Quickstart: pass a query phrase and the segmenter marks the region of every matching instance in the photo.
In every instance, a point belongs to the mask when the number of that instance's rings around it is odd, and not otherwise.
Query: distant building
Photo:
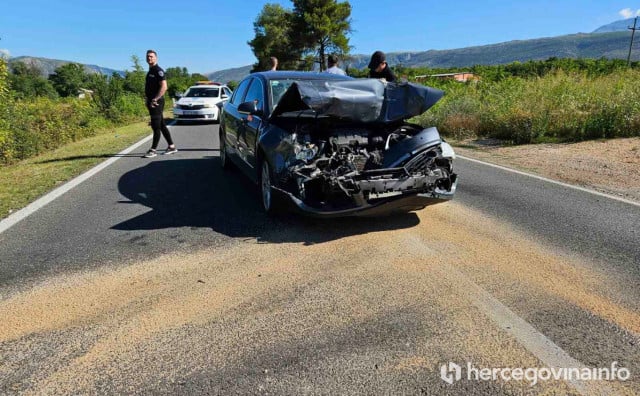
[[[424,80],[428,78],[451,79],[461,82],[463,82],[479,80],[479,77],[470,72],[458,72],[456,73],[447,73],[427,75],[423,75],[415,76],[416,81],[420,81]]]
[[[88,89],[80,88],[77,93],[77,97],[81,99],[90,98],[92,97],[93,93],[93,91]]]

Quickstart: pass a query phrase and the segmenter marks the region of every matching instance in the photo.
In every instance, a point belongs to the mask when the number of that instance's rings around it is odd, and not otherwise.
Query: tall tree
[[[252,72],[256,71],[267,70],[270,68],[269,61],[270,57],[274,56],[278,58],[279,64],[279,69],[297,69],[304,48],[293,41],[292,19],[293,15],[292,11],[285,8],[278,4],[266,4],[254,22],[254,29],[255,35],[254,39],[248,42],[257,60],[253,67]]]
[[[349,40],[347,36],[351,31],[351,6],[348,1],[340,2],[336,0],[291,0],[294,6],[293,13],[293,30],[298,41],[305,49],[305,54],[313,54],[316,58],[320,65],[320,70],[324,70],[326,66],[326,55],[330,53],[336,53],[343,56],[349,53]]]
[[[87,82],[88,78],[82,65],[75,63],[69,63],[55,69],[54,74],[50,75],[49,79],[60,96],[66,97],[69,96],[77,96],[79,89]]]
[[[133,64],[133,71],[126,71],[125,74],[124,88],[126,91],[134,93],[144,98],[145,78],[146,74],[142,66],[141,66],[139,57],[133,54],[130,58]]]

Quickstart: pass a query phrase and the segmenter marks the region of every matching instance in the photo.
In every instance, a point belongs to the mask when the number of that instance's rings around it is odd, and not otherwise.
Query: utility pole
[[[636,27],[638,17],[636,16],[634,20],[634,24],[633,27],[628,27],[629,30],[632,30],[631,40],[628,55],[627,62],[627,66],[631,65],[630,64],[630,61],[631,53],[634,37],[635,31],[638,30],[640,29],[640,28],[638,29]]]

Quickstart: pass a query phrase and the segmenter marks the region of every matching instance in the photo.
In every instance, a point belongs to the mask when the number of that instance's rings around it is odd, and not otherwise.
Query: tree
[[[248,42],[257,60],[253,67],[252,72],[270,69],[269,58],[273,56],[278,57],[279,69],[297,69],[304,48],[293,40],[294,35],[292,29],[293,15],[292,11],[284,8],[278,4],[266,4],[254,22],[254,29],[255,35],[254,39]]]
[[[55,69],[54,74],[50,75],[49,79],[60,96],[66,97],[71,96],[76,96],[80,88],[84,86],[88,80],[88,77],[82,65],[75,63],[69,63]]]
[[[126,71],[125,74],[124,88],[126,91],[134,93],[144,98],[145,92],[145,84],[146,74],[142,66],[141,66],[139,57],[133,54],[130,59],[133,63],[133,71]]]
[[[238,81],[234,80],[229,80],[226,85],[229,86],[227,87],[233,91],[235,91],[239,83]]]
[[[6,61],[0,56],[0,162],[9,162],[13,154],[12,145],[12,141],[9,131],[8,133],[9,117],[7,111],[8,87],[8,70]]]
[[[6,62],[3,58],[0,58],[0,105],[6,103],[6,97],[8,90],[8,70]]]
[[[351,7],[347,1],[341,2],[334,0],[292,0],[294,6],[292,27],[298,41],[304,49],[304,53],[316,56],[320,66],[320,70],[324,70],[326,66],[326,55],[330,53],[336,53],[343,56],[349,53],[349,40],[347,36],[351,31],[350,21]]]
[[[22,98],[20,99],[42,96],[52,98],[56,98],[58,95],[55,89],[50,81],[42,77],[42,73],[38,67],[34,65],[28,65],[22,62],[16,62],[12,64],[11,71],[9,78],[10,87],[16,98]]]
[[[111,120],[118,121],[120,116],[117,106],[118,101],[124,92],[124,80],[118,73],[114,73],[109,79],[107,76],[99,74],[92,75],[89,80],[89,86],[93,91],[92,100],[102,115]]]

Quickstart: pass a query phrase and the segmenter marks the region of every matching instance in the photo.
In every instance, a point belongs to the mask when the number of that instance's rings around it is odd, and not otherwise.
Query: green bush
[[[14,144],[12,136],[8,131],[0,129],[0,163],[6,163],[11,162],[14,156]]]
[[[16,160],[21,160],[48,150],[56,148],[66,143],[94,135],[97,130],[96,126],[104,126],[104,122],[96,122],[104,119],[90,101],[71,98],[60,100],[54,100],[42,97],[29,100],[17,101],[10,104],[8,125],[3,140],[7,141],[7,148],[2,151],[10,154],[2,155],[2,161],[6,163]]]
[[[137,119],[145,116],[149,114],[143,100],[138,96],[134,94],[129,93],[125,93],[119,97],[116,103],[116,108],[121,115],[123,120],[128,120]]]
[[[138,120],[147,115],[146,109],[143,102],[137,95],[125,93],[117,98],[112,107],[102,111],[92,100],[72,98],[54,99],[43,97],[8,102],[5,119],[0,121],[0,163],[8,163],[36,155],[46,150],[54,149],[64,144],[94,135],[101,129]]]
[[[425,126],[436,125],[444,135],[458,138],[470,136],[487,137],[502,139],[516,144],[547,141],[578,141],[588,139],[640,136],[640,88],[636,82],[640,77],[640,71],[633,69],[615,70],[609,73],[598,73],[583,71],[565,72],[561,70],[530,78],[508,77],[497,80],[450,84],[445,87],[446,95],[434,108],[413,120]],[[593,63],[594,70],[598,63]]]

